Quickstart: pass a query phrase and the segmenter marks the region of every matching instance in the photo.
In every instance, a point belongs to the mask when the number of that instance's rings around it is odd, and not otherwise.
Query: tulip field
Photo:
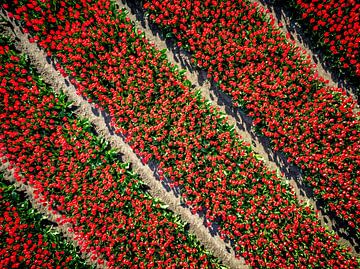
[[[79,251],[71,244],[62,238],[62,235],[47,225],[42,215],[32,208],[29,201],[24,197],[23,193],[16,191],[15,187],[7,182],[3,178],[3,174],[0,174],[0,222],[2,229],[0,235],[2,246],[0,252],[0,267],[5,268],[95,268],[86,264],[79,256]]]
[[[15,179],[31,186],[36,190],[35,196],[43,195],[41,203],[47,202],[49,211],[55,210],[64,216],[59,222],[73,224],[74,233],[80,239],[81,251],[100,257],[105,256],[109,267],[125,265],[134,268],[148,267],[153,263],[169,267],[174,263],[185,268],[192,266],[215,267],[216,260],[207,254],[186,231],[184,224],[161,204],[152,198],[145,192],[137,175],[130,171],[127,163],[121,163],[116,160],[117,153],[111,150],[107,144],[92,133],[90,124],[86,120],[76,119],[71,106],[64,95],[56,96],[33,71],[23,55],[19,55],[7,45],[2,45],[0,50],[2,54],[1,65],[6,68],[0,71],[3,78],[2,87],[3,101],[1,105],[1,146],[7,160],[16,167]],[[104,262],[100,258],[99,263]]]
[[[329,209],[333,211],[360,235],[360,201],[359,197],[360,175],[360,129],[359,114],[354,112],[356,102],[341,89],[327,87],[323,79],[314,72],[304,54],[287,39],[274,24],[273,20],[269,21],[266,16],[246,1],[192,1],[188,0],[174,1],[161,1],[153,0],[145,3],[151,19],[168,30],[183,46],[193,53],[194,60],[198,66],[208,71],[209,76],[218,83],[220,89],[231,96],[235,105],[245,109],[253,119],[260,133],[271,139],[274,149],[282,151],[288,156],[288,160],[301,168],[306,176],[306,179],[318,197],[326,201]]]
[[[357,89],[355,92],[357,98],[359,99],[360,89],[360,55],[359,51],[360,37],[360,4],[357,0],[327,1],[316,1],[293,0],[284,2],[286,7],[290,10],[295,20],[300,23],[306,33],[314,42],[316,47],[320,49],[323,54],[323,59],[346,79],[354,84]]]
[[[55,68],[76,87],[77,94],[90,104],[107,113],[115,133],[124,139],[144,165],[156,166],[158,180],[169,182],[170,188],[179,193],[183,205],[195,216],[202,216],[206,226],[232,247],[236,259],[243,259],[250,268],[360,268],[360,260],[340,239],[336,233],[323,226],[312,208],[298,200],[292,189],[278,173],[269,169],[248,143],[244,142],[217,107],[203,98],[176,66],[170,64],[165,53],[149,42],[144,33],[137,29],[124,10],[119,9],[113,0],[6,0],[2,6],[8,20],[15,21],[28,36],[30,42],[35,43],[54,61]],[[53,232],[40,213],[33,209],[25,197],[0,175],[2,224],[1,236],[0,264],[11,268],[55,268],[80,268],[93,266],[103,268],[227,268],[223,261],[203,245],[196,234],[190,232],[187,224],[157,197],[151,195],[141,177],[96,130],[89,120],[81,116],[66,94],[57,92],[45,82],[17,42],[4,34],[0,36],[0,157],[14,169],[17,183],[33,188],[36,202],[43,204],[49,212],[60,214],[58,225],[69,225],[78,247],[73,246],[59,233]],[[348,231],[360,237],[360,169],[360,132],[359,115],[354,112],[355,101],[341,89],[327,87],[325,81],[314,72],[305,55],[283,36],[274,23],[247,1],[225,1],[153,0],[143,2],[150,19],[192,53],[195,65],[208,71],[208,76],[233,98],[233,104],[243,109],[252,117],[258,131],[271,139],[274,148],[285,153],[290,161],[300,167],[317,197],[326,201],[326,206],[348,225]]]

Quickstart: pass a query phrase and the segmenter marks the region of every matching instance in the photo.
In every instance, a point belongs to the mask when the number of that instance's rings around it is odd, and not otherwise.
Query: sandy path
[[[243,259],[236,259],[232,248],[217,236],[211,235],[210,231],[204,226],[204,220],[198,216],[191,213],[189,209],[182,206],[180,198],[172,192],[168,192],[159,180],[157,180],[153,172],[148,165],[144,165],[132,150],[130,146],[124,142],[122,138],[114,133],[112,128],[109,124],[109,116],[104,112],[96,109],[80,96],[76,94],[76,89],[66,78],[64,79],[59,72],[55,70],[54,63],[49,60],[43,50],[40,50],[36,44],[29,42],[28,35],[24,34],[16,24],[12,24],[17,41],[17,48],[28,55],[33,65],[41,75],[45,82],[52,86],[57,93],[62,90],[78,108],[76,112],[79,116],[89,119],[94,126],[98,134],[105,138],[109,142],[113,148],[118,149],[123,155],[123,161],[130,163],[134,172],[138,173],[145,184],[150,188],[149,192],[153,197],[158,198],[163,202],[168,205],[170,210],[181,217],[182,220],[190,225],[190,232],[196,235],[197,239],[209,250],[217,257],[222,260],[225,265],[231,268],[248,268]]]
[[[178,66],[180,70],[184,70],[187,78],[192,84],[194,88],[200,89],[204,98],[211,101],[214,106],[218,106],[220,110],[228,115],[228,122],[235,126],[236,130],[241,137],[252,146],[253,150],[262,158],[267,167],[271,170],[275,170],[284,176],[284,180],[292,187],[298,199],[312,206],[315,212],[319,212],[319,218],[323,226],[327,226],[331,230],[335,231],[339,235],[341,243],[351,248],[353,255],[359,256],[360,250],[360,242],[355,238],[345,232],[343,222],[334,215],[325,215],[323,208],[323,202],[315,200],[312,189],[307,186],[303,180],[303,176],[299,168],[287,162],[287,158],[280,152],[276,152],[271,149],[269,139],[256,133],[253,129],[252,120],[242,111],[237,108],[233,108],[231,98],[219,90],[215,83],[207,79],[207,71],[197,69],[191,62],[191,55],[187,52],[177,46],[174,40],[165,39],[162,32],[153,24],[149,20],[144,14],[144,11],[140,4],[130,0],[116,0],[117,4],[119,8],[125,8],[128,12],[128,16],[134,23],[136,27],[145,33],[146,38],[160,50],[166,49],[166,54],[169,62]],[[334,86],[335,82],[329,79],[330,85]]]

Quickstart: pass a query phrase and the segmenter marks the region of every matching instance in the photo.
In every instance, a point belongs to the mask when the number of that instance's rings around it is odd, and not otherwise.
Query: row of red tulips
[[[327,64],[334,68],[336,71],[341,73],[358,88],[356,94],[359,99],[360,71],[360,55],[359,51],[360,37],[360,3],[355,0],[326,0],[317,1],[293,0],[282,3],[290,10],[294,19],[300,23],[306,35],[310,37],[323,54],[323,58]]]
[[[319,221],[309,208],[299,204],[295,196],[274,172],[267,170],[261,161],[257,160],[250,147],[243,143],[223,116],[192,92],[189,83],[166,60],[166,56],[157,50],[136,30],[123,12],[117,13],[114,5],[109,0],[91,1],[64,1],[43,3],[34,0],[9,3],[6,7],[16,19],[21,21],[37,43],[59,62],[58,67],[63,74],[72,76],[71,82],[77,85],[79,93],[110,113],[115,130],[126,136],[129,143],[145,164],[149,160],[157,162],[160,176],[166,177],[176,186],[180,188],[184,201],[192,208],[193,214],[200,211],[206,215],[209,226],[218,223],[220,235],[225,239],[231,240],[238,255],[242,255],[248,263],[256,267],[294,268],[319,267],[357,267],[359,263],[337,244],[336,236],[320,226]]]
[[[168,31],[193,53],[193,58],[199,67],[206,69],[210,77],[218,83],[221,90],[231,95],[234,105],[244,108],[253,119],[258,131],[271,139],[274,149],[285,152],[290,162],[294,163],[302,169],[308,183],[312,186],[317,197],[325,200],[329,209],[333,211],[360,235],[360,126],[359,117],[352,111],[356,103],[340,89],[326,87],[322,79],[311,69],[309,61],[305,59],[305,55],[282,35],[273,20],[269,21],[263,12],[247,1],[194,1],[190,0],[162,1],[146,1],[145,6],[153,21]]]
[[[50,211],[59,212],[63,217],[57,222],[71,224],[82,252],[88,253],[101,264],[108,260],[107,268],[150,268],[154,267],[173,268],[221,268],[220,263],[202,247],[193,235],[189,234],[185,224],[159,201],[149,196],[138,176],[131,172],[128,164],[119,162],[118,155],[103,141],[92,133],[92,127],[87,121],[76,118],[64,94],[57,95],[36,75],[24,56],[20,56],[11,48],[1,41],[0,52],[1,101],[0,106],[0,152],[16,169],[16,179],[35,188],[34,197]],[[16,227],[20,232],[25,226]],[[39,263],[32,264],[38,268]],[[40,194],[43,198],[39,199]]]
[[[18,192],[13,185],[3,179],[3,174],[0,173],[0,225],[1,229],[0,236],[1,245],[0,252],[0,268],[29,268],[33,269],[40,268],[94,268],[93,266],[87,265],[79,255],[79,250],[75,248],[72,244],[64,240],[63,236],[52,227],[50,223],[47,223],[43,215],[33,208],[24,193]]]

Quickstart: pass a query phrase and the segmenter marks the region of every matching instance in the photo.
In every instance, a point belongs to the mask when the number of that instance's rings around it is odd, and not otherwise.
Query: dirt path
[[[138,173],[145,184],[150,188],[149,192],[153,197],[158,198],[163,202],[168,205],[170,210],[181,217],[182,220],[190,225],[190,232],[196,235],[197,239],[209,250],[217,257],[222,260],[225,265],[231,268],[248,268],[243,259],[236,259],[232,248],[217,236],[211,234],[209,230],[204,226],[204,219],[192,214],[189,209],[182,206],[180,199],[175,193],[166,190],[160,181],[156,179],[156,172],[152,171],[148,165],[143,165],[139,159],[128,144],[126,144],[122,138],[114,133],[109,120],[109,116],[104,112],[96,109],[80,96],[76,94],[76,89],[68,80],[63,78],[59,72],[55,70],[54,63],[47,59],[46,54],[35,44],[29,42],[28,35],[24,34],[17,25],[13,24],[14,34],[17,40],[17,48],[28,55],[33,65],[41,75],[45,82],[52,86],[57,93],[62,90],[78,108],[76,112],[80,117],[87,118],[94,126],[98,134],[105,138],[109,142],[113,148],[118,149],[123,155],[123,160],[130,163],[134,172]]]
[[[118,7],[126,9],[130,18],[134,23],[137,28],[144,32],[147,39],[156,46],[159,50],[166,49],[166,54],[169,62],[176,65],[182,70],[184,70],[187,78],[192,84],[194,88],[200,89],[204,98],[211,101],[214,106],[218,106],[220,110],[228,115],[228,122],[235,126],[236,130],[241,137],[252,146],[253,150],[262,158],[267,167],[271,170],[275,170],[284,176],[285,180],[293,189],[298,199],[313,207],[315,212],[319,212],[319,218],[322,224],[337,233],[340,238],[340,243],[350,247],[353,255],[359,256],[360,250],[360,242],[350,234],[346,233],[344,228],[345,224],[335,215],[325,215],[323,201],[315,200],[312,189],[308,187],[304,181],[303,176],[299,168],[287,162],[287,158],[280,152],[275,152],[271,149],[269,139],[255,133],[252,127],[252,120],[241,110],[233,108],[232,102],[230,97],[219,90],[215,83],[207,79],[207,71],[197,69],[190,61],[191,55],[176,45],[176,41],[167,39],[163,35],[156,25],[152,24],[144,14],[144,10],[139,3],[129,0],[116,0]]]
[[[16,188],[20,191],[24,191],[28,198],[33,208],[42,214],[50,221],[58,225],[52,227],[64,235],[64,239],[68,241],[77,247],[80,247],[82,243],[81,238],[78,238],[74,233],[69,231],[73,228],[70,224],[61,224],[58,220],[62,217],[59,213],[54,213],[46,209],[46,202],[39,202],[44,200],[40,194],[38,199],[36,199],[34,197],[35,190],[30,186],[17,181],[14,175],[15,168],[8,169],[10,165],[5,158],[0,158],[0,171],[4,173],[4,179],[14,184]],[[81,257],[85,260],[88,265],[94,265],[98,268],[106,268],[106,261],[104,265],[99,265],[97,262],[97,258],[92,259],[91,255],[85,252],[81,252]],[[4,159],[7,162],[2,163]]]

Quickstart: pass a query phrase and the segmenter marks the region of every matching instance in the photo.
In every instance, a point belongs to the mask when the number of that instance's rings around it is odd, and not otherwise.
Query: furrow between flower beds
[[[353,113],[356,102],[341,89],[326,87],[323,79],[314,72],[304,54],[292,44],[288,42],[271,20],[253,4],[248,1],[182,1],[146,1],[146,6],[152,20],[174,36],[194,55],[194,59],[198,66],[209,71],[209,76],[217,82],[221,90],[231,95],[234,104],[247,110],[248,115],[252,116],[259,132],[270,138],[275,149],[286,153],[289,161],[297,165],[304,171],[306,181],[313,189],[318,198],[326,201],[327,207],[348,223],[348,231],[359,239],[360,231],[360,201],[359,197],[360,163],[360,132],[359,113]]]
[[[203,101],[198,93],[192,92],[189,84],[174,66],[169,65],[165,56],[150,45],[132,25],[124,13],[118,13],[111,1],[62,1],[58,4],[53,2],[43,5],[33,1],[26,13],[22,4],[15,9],[33,30],[33,40],[46,49],[47,53],[59,61],[58,67],[64,75],[70,74],[78,92],[107,111],[117,132],[123,134],[134,150],[146,164],[149,160],[154,163],[161,178],[171,180],[171,184],[179,190],[184,200],[194,213],[205,215],[211,230],[218,231],[221,237],[231,242],[238,256],[243,256],[250,265],[258,267],[303,268],[307,266],[358,267],[358,262],[343,247],[339,246],[335,236],[320,225],[316,217],[309,208],[299,204],[287,185],[274,173],[266,169],[262,162],[255,157],[250,147],[246,146],[235,133],[233,127],[228,125],[225,116],[218,114],[216,109]],[[37,19],[30,19],[34,11],[42,16]]]
[[[7,245],[0,252],[1,259],[0,264],[2,268],[44,268],[50,266],[49,268],[57,268],[57,266],[75,268],[102,268],[92,259],[83,253],[79,253],[79,239],[76,239],[74,233],[69,232],[70,224],[59,224],[57,220],[62,216],[46,209],[46,200],[45,202],[40,195],[37,202],[34,198],[34,189],[30,186],[22,183],[16,180],[14,175],[15,169],[9,169],[10,163],[4,158],[0,158],[0,183],[5,185],[1,185],[0,200],[2,214],[1,224],[2,230],[0,236]],[[19,198],[20,196],[15,190],[25,192],[27,198]],[[57,225],[57,227],[44,224],[48,220]],[[20,206],[21,211],[17,210],[15,203]],[[10,198],[6,195],[10,191],[12,192]],[[14,197],[19,200],[14,202]],[[8,186],[9,182],[13,186]],[[40,204],[39,200],[43,200]],[[8,182],[7,184],[3,180]]]
[[[90,252],[98,263],[110,268],[140,268],[157,266],[164,267],[179,266],[183,268],[197,267],[206,268],[219,268],[221,263],[202,247],[192,234],[188,232],[185,224],[157,199],[149,196],[145,186],[130,169],[128,163],[120,163],[118,153],[112,149],[102,140],[93,135],[92,127],[89,122],[76,118],[72,112],[73,108],[62,93],[55,94],[36,76],[24,57],[18,57],[6,44],[1,47],[3,65],[1,90],[3,94],[1,118],[1,153],[16,167],[15,176],[16,180],[33,186],[35,200],[39,200],[42,195],[47,210],[51,212],[60,212],[63,217],[55,220],[61,224],[70,224],[83,252]],[[44,62],[40,70],[45,72],[47,66]],[[41,61],[37,61],[38,68]],[[12,68],[16,73],[11,73]]]

